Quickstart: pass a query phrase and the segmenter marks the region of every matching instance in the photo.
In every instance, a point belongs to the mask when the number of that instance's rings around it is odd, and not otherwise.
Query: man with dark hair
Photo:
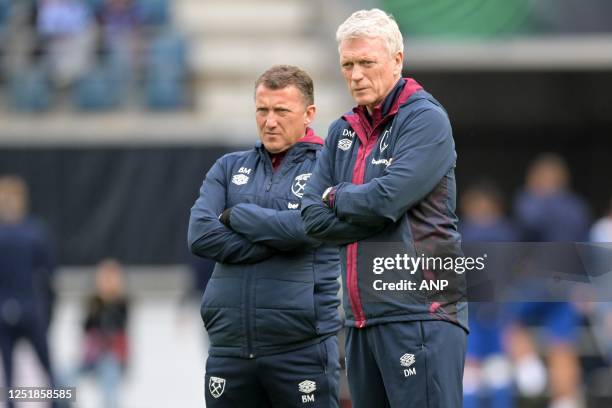
[[[260,85],[264,85],[268,89],[276,90],[285,88],[290,85],[295,86],[300,93],[303,100],[306,106],[314,105],[314,86],[312,80],[306,72],[291,66],[285,65],[280,65],[263,73],[258,79],[255,84],[256,90]]]
[[[201,312],[210,340],[209,357],[206,366],[206,403],[209,408],[226,407],[319,407],[338,407],[339,356],[336,335],[341,326],[338,310],[339,264],[337,247],[324,245],[305,234],[299,211],[304,188],[324,142],[308,127],[315,115],[312,80],[303,70],[290,66],[275,66],[260,76],[255,85],[256,120],[261,142],[250,150],[228,154],[219,159],[207,174],[191,214],[188,237],[193,254],[214,259],[217,263],[204,294]]]

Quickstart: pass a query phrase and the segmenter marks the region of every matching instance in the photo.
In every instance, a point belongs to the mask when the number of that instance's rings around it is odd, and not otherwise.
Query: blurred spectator
[[[96,30],[93,17],[84,0],[38,0],[37,25],[38,33],[42,40],[53,79],[57,86],[64,87],[72,84],[84,74],[90,67],[93,61],[93,55],[95,48]]]
[[[515,208],[517,219],[523,231],[525,241],[538,242],[583,242],[588,239],[589,221],[589,213],[588,208],[584,200],[569,189],[570,176],[568,168],[563,158],[554,154],[543,154],[533,162],[528,171],[525,190],[519,193],[515,203]]]
[[[102,8],[101,17],[103,36],[103,49],[110,54],[113,63],[118,64],[122,69],[129,70],[128,75],[136,68],[139,62],[138,57],[142,52],[142,45],[141,30],[142,21],[137,6],[133,0],[106,0]]]
[[[21,178],[13,176],[0,177],[0,345],[6,386],[16,385],[13,380],[13,351],[18,340],[25,339],[31,344],[49,378],[49,384],[54,384],[47,340],[47,331],[50,324],[53,296],[51,281],[55,265],[50,244],[40,225],[27,217],[28,205],[28,192],[26,184]],[[26,387],[32,384],[19,384]]]
[[[104,37],[107,44],[112,44],[123,39],[126,36],[131,36],[139,29],[140,19],[137,7],[132,0],[106,0],[103,7],[102,14],[102,20],[104,31]]]
[[[90,372],[95,374],[102,393],[104,408],[115,408],[119,406],[119,389],[122,375],[126,367],[128,359],[128,341],[127,334],[128,312],[128,300],[124,292],[124,286],[121,265],[115,260],[109,259],[101,262],[98,266],[96,273],[96,292],[87,299],[86,314],[84,325],[84,340],[83,361],[78,374]]]
[[[546,351],[548,359],[548,378],[550,382],[551,408],[572,408],[580,406],[579,388],[581,375],[575,347],[578,318],[577,312],[570,302],[527,302],[515,305],[512,315],[513,325],[508,334],[508,347],[511,355],[516,363],[517,385],[524,395],[535,395],[543,391],[546,383],[546,371],[538,357],[534,340],[526,328],[526,324],[544,324],[549,335]],[[569,171],[565,162],[560,156],[553,154],[545,154],[535,159],[528,170],[525,190],[519,194],[515,203],[515,212],[526,241],[551,242],[582,242],[587,238],[589,219],[588,209],[583,200],[569,189]],[[534,288],[544,292],[547,288]]]
[[[508,408],[513,406],[511,368],[502,346],[502,324],[499,304],[492,302],[469,302],[469,320],[470,332],[464,376],[464,408],[473,408],[492,405],[497,408]],[[512,223],[504,215],[503,197],[496,186],[489,182],[482,182],[465,190],[460,201],[460,207],[462,214],[461,222],[459,226],[463,242],[487,243],[491,242],[518,241],[518,234]]]

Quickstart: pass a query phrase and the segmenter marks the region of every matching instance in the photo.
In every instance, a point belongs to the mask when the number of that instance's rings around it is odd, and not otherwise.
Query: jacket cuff
[[[231,228],[230,222],[231,212],[231,208],[228,208],[224,210],[219,217],[219,221],[226,226],[226,227]]]

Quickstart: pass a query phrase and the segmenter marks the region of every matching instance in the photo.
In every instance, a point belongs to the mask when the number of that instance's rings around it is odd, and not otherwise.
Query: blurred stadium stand
[[[323,134],[328,123],[351,103],[338,72],[335,44],[324,39],[333,37],[333,26],[327,21],[331,16],[321,6],[323,2],[304,2],[299,0],[260,2],[245,0],[238,2],[186,0],[135,0],[137,14],[142,22],[142,40],[135,61],[123,61],[127,56],[99,49],[93,65],[72,88],[57,90],[49,80],[49,66],[41,63],[37,70],[47,79],[23,88],[22,72],[39,61],[45,61],[45,51],[36,35],[32,0],[19,3],[6,3],[3,27],[6,38],[16,40],[4,47],[3,70],[9,80],[0,90],[0,98],[7,102],[0,113],[0,129],[4,139],[20,139],[24,131],[30,139],[40,134],[53,134],[56,139],[97,139],[103,142],[114,137],[122,140],[126,134],[146,140],[159,133],[159,122],[163,122],[177,137],[191,140],[212,139],[220,134],[235,139],[239,133],[243,144],[253,130],[252,115],[253,80],[272,64],[285,63],[302,66],[315,78],[319,120],[315,127]],[[86,0],[88,8],[98,21],[98,42],[105,40],[104,23],[105,0]],[[158,121],[154,117],[160,110],[165,112],[164,118]],[[43,112],[23,119],[17,114]],[[6,93],[7,86],[21,90],[15,93]],[[20,72],[19,78],[10,81],[14,72]],[[24,129],[22,122],[27,120],[28,126]],[[126,120],[126,112],[130,113],[130,120]]]
[[[122,54],[98,53],[95,64],[69,89],[58,89],[51,80],[42,49],[38,45],[32,13],[33,0],[0,0],[0,174],[20,173],[30,184],[32,213],[47,223],[58,245],[61,265],[60,303],[53,334],[60,358],[67,357],[78,338],[74,328],[90,265],[109,255],[127,263],[139,303],[136,321],[144,349],[139,359],[166,358],[158,364],[165,373],[191,361],[199,346],[191,344],[174,362],[159,349],[180,351],[175,339],[165,337],[163,345],[147,341],[171,328],[173,304],[185,277],[181,265],[188,263],[185,239],[188,213],[207,169],[223,152],[252,146],[257,137],[253,116],[253,81],[263,70],[276,63],[297,64],[306,69],[315,78],[315,98],[319,109],[314,128],[324,137],[328,124],[353,105],[340,75],[334,34],[337,26],[356,8],[378,6],[394,13],[406,37],[405,75],[412,76],[446,106],[452,120],[458,155],[457,177],[459,190],[484,175],[497,181],[505,194],[510,197],[522,183],[526,166],[534,156],[546,150],[563,154],[571,168],[574,189],[587,199],[596,217],[605,212],[612,192],[606,177],[612,173],[612,4],[607,0],[371,0],[327,2],[320,0],[234,0],[137,0],[137,9],[145,24],[138,63],[127,69]],[[585,323],[580,342],[582,368],[592,374],[588,388],[594,397],[610,397],[608,364],[603,361]],[[155,406],[155,397],[140,405],[137,393],[160,388],[139,382],[139,376],[158,368],[149,360],[129,381],[131,407],[171,406],[170,402]],[[101,10],[106,0],[85,0],[92,13]],[[200,386],[200,377],[192,378],[182,385],[190,389]],[[72,343],[61,344],[59,332],[71,333]],[[153,384],[169,381],[161,372]],[[588,407],[609,407],[608,400]],[[200,325],[185,337],[200,333]],[[192,400],[179,405],[196,406]]]
[[[504,37],[513,37],[525,35],[584,34],[609,34],[612,26],[612,6],[607,0],[594,0],[586,2],[577,0],[467,0],[459,2],[448,0],[383,0],[384,7],[396,17],[403,32],[410,37],[437,37],[450,39],[463,38],[477,38],[486,39]]]

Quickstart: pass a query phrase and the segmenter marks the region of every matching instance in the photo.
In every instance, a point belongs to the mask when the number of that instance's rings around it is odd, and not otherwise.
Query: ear
[[[306,107],[304,118],[304,122],[306,126],[309,126],[314,120],[316,113],[316,107],[314,104]]]
[[[394,73],[395,77],[401,77],[403,66],[403,61],[404,55],[402,51],[399,51],[394,55],[393,60],[395,64]]]

